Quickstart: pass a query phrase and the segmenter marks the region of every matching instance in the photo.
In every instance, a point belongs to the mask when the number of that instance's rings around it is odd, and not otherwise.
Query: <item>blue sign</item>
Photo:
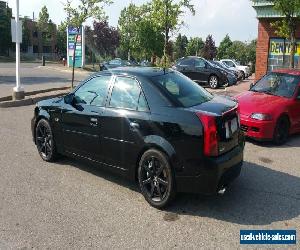
[[[241,230],[240,233],[240,244],[296,244],[296,230]]]
[[[73,61],[74,53],[75,51],[75,66],[76,68],[83,67],[84,62],[84,58],[83,34],[83,28],[82,26],[79,30],[76,28],[72,27],[68,27],[68,37],[67,41],[68,47],[68,66],[71,67],[73,66]],[[76,42],[76,49],[75,46],[75,40]]]

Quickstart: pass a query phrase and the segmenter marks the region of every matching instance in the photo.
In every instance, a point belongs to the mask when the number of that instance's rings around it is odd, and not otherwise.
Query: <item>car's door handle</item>
[[[130,125],[131,129],[139,129],[140,127],[140,125],[138,123],[134,122],[130,122]]]
[[[93,126],[97,126],[98,124],[98,119],[96,118],[90,118],[90,125]]]

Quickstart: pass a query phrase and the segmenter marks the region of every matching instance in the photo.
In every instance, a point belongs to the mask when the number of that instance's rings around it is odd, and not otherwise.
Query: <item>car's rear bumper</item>
[[[229,152],[221,156],[212,158],[206,158],[204,165],[205,170],[198,176],[176,176],[176,183],[177,191],[180,192],[198,193],[205,194],[209,195],[214,194],[221,188],[230,184],[233,180],[239,176],[243,162],[243,146],[238,146]]]
[[[275,126],[273,121],[262,121],[246,119],[241,118],[241,128],[247,137],[250,137],[259,140],[271,140],[273,137]]]

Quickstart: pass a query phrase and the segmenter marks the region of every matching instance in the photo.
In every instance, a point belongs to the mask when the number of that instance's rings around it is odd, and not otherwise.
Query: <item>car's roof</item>
[[[114,75],[130,75],[135,76],[150,77],[162,75],[168,73],[173,72],[173,70],[171,69],[166,69],[155,67],[136,67],[130,66],[132,67],[119,67],[107,70],[108,71],[101,71],[100,73],[96,73],[96,75],[102,75],[100,74],[110,73]]]
[[[275,69],[277,70],[273,70],[272,72],[277,73],[282,73],[286,74],[295,75],[299,76],[300,74],[300,70],[294,69]]]

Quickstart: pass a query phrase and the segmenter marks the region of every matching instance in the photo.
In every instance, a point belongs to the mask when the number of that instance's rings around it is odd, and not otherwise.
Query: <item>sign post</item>
[[[16,48],[16,85],[13,89],[13,94],[12,96],[13,100],[17,100],[24,99],[25,97],[24,89],[22,87],[20,81],[20,45],[21,39],[20,32],[23,32],[19,29],[21,28],[19,17],[19,0],[16,0],[16,11],[15,24],[15,28]]]

